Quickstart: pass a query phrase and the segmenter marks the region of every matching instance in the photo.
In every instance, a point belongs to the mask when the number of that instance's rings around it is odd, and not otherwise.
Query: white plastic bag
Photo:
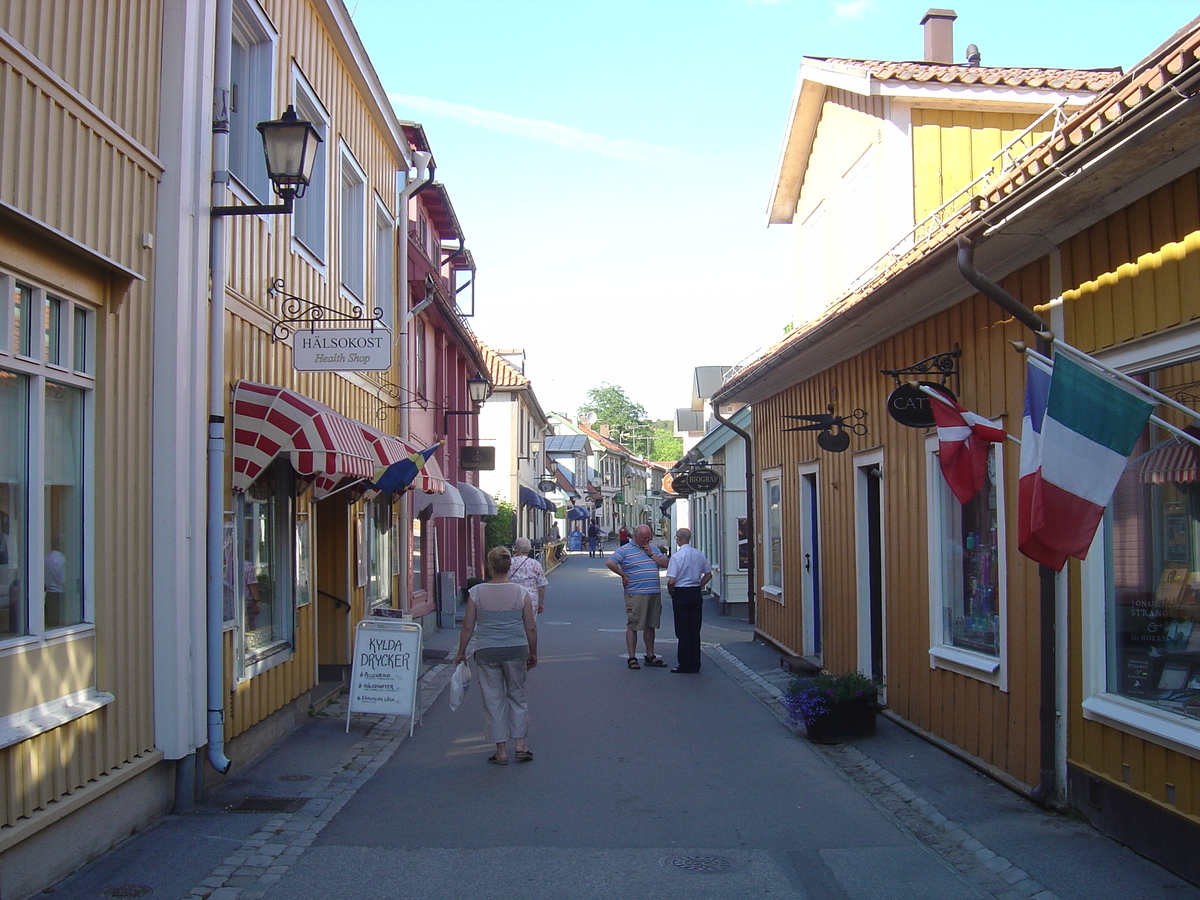
[[[465,661],[457,664],[450,681],[450,708],[453,712],[460,706],[468,691],[472,676],[471,670]]]

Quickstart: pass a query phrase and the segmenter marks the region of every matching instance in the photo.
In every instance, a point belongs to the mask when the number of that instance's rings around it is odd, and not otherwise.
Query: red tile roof
[[[473,335],[486,364],[488,376],[495,389],[516,388],[525,388],[531,384],[530,380],[510,364],[505,358],[482,342],[477,336]]]
[[[814,58],[830,64],[866,69],[877,80],[964,85],[1007,86],[1017,88],[1033,88],[1072,91],[1098,91],[1110,87],[1122,74],[1119,68],[1085,70],[1049,68],[1013,68],[976,66],[921,62],[899,62],[834,58]]]

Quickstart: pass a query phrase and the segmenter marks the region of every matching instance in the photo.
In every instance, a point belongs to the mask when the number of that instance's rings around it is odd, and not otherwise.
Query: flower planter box
[[[865,699],[835,703],[828,711],[805,723],[806,733],[810,740],[819,743],[838,743],[874,735],[876,728],[876,707],[874,701]]]

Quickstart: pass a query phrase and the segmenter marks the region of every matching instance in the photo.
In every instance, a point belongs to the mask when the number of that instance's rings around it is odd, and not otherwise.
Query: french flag
[[[1044,544],[1034,535],[1033,514],[1034,495],[1041,476],[1041,455],[1042,433],[1052,376],[1050,368],[1032,357],[1027,357],[1026,380],[1020,454],[1018,508],[1018,548],[1023,555],[1059,572],[1065,564],[1067,555]]]

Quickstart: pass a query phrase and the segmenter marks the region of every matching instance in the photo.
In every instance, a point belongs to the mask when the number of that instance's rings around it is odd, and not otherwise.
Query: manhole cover
[[[152,888],[146,885],[132,884],[126,885],[117,885],[104,889],[99,895],[110,900],[128,900],[128,898],[139,898],[147,896],[152,893]]]
[[[716,856],[686,856],[682,857],[665,857],[659,861],[664,868],[675,869],[704,874],[714,874],[728,872],[733,868],[733,863],[728,859]]]
[[[284,797],[248,797],[234,805],[227,808],[229,812],[253,812],[286,813],[296,812],[307,802],[306,798]]]
[[[312,776],[305,774],[289,774],[280,776],[278,780],[285,782],[304,782],[312,779]]]

